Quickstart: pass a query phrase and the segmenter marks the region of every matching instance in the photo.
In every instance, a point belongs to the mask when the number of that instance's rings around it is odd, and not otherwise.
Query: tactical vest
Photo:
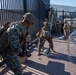
[[[46,38],[50,37],[50,32],[48,27],[43,27],[42,30],[42,35],[45,39]]]
[[[48,31],[44,31],[42,34],[43,37],[46,38],[50,37],[50,32]]]

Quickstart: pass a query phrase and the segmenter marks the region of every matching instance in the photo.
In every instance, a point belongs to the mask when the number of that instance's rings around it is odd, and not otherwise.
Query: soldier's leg
[[[42,51],[44,51],[44,44],[46,40],[44,38],[43,40],[42,47]]]
[[[38,54],[40,54],[42,46],[43,46],[43,39],[42,38],[38,38],[38,42],[39,40],[38,45]]]
[[[4,59],[6,64],[14,73],[14,75],[23,75],[23,70],[21,64],[17,55],[15,54],[17,53],[8,52],[7,49],[1,46],[0,49],[2,50],[1,55],[3,57],[3,61]],[[11,50],[10,49],[10,51],[11,51]]]
[[[49,43],[49,51],[52,52],[50,51],[51,49],[54,53],[55,51],[53,48],[53,44],[52,37],[48,37],[47,40]]]
[[[68,39],[67,38],[67,35],[65,29],[64,31],[64,40]]]
[[[3,58],[5,59],[3,60],[5,60],[7,65],[14,73],[14,75],[23,75],[23,70],[20,62],[17,56],[18,55],[13,55],[12,57],[8,57],[8,59]]]
[[[69,32],[67,30],[66,32],[66,39],[67,41],[68,37]]]
[[[41,40],[42,39],[38,38],[38,54],[40,54],[41,48]]]

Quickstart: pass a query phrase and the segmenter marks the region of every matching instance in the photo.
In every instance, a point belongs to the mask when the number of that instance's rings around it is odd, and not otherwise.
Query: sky
[[[76,0],[50,0],[50,4],[54,4],[61,5],[74,6],[76,7]]]

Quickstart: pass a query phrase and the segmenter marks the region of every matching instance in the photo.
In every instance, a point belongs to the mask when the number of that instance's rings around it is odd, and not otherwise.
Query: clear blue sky
[[[74,6],[76,7],[76,0],[50,0],[50,4],[54,4],[61,5]]]

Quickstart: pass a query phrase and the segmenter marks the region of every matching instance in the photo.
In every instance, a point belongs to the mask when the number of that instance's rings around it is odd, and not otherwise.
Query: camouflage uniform
[[[57,35],[58,34],[62,35],[61,34],[61,21],[57,21],[56,28]]]
[[[64,31],[64,40],[68,39],[69,32],[70,28],[69,30],[69,25],[66,20],[64,23],[63,29]]]
[[[23,22],[26,21],[24,20],[26,17],[22,20],[22,22],[20,22],[16,23],[18,22],[11,23],[9,27],[5,33],[9,34],[8,35],[8,37],[4,39],[6,39],[5,41],[2,41],[5,43],[1,43],[0,41],[1,47],[2,52],[1,55],[6,62],[7,66],[14,72],[14,75],[23,75],[23,70],[21,64],[19,60],[19,57],[18,56],[21,51],[22,53],[22,47],[21,46],[23,41],[27,41],[25,40],[21,41],[23,37],[25,39],[27,35],[26,34],[28,30],[27,31],[27,27],[26,29],[24,24],[23,26]],[[6,48],[6,42],[5,44],[6,41],[7,40],[8,40],[8,45]],[[26,42],[25,45],[25,52],[27,50],[26,47]],[[23,15],[26,16],[26,15],[27,14]],[[3,39],[5,38],[1,38]]]
[[[16,24],[11,24],[7,31],[8,33],[8,40],[9,46],[6,50],[4,47],[1,47],[2,51],[2,56],[5,61],[6,59],[6,63],[9,68],[16,74],[14,75],[23,75],[22,68],[21,64],[17,55],[18,53],[22,52],[22,49],[19,42],[20,42],[20,37],[21,39],[22,35],[25,35],[25,29],[23,25],[22,24],[18,24],[14,23]],[[12,26],[11,27],[11,25],[12,25]]]
[[[39,55],[42,47],[43,49],[43,46],[45,42],[46,39],[49,43],[49,53],[51,48],[52,51],[54,51],[53,48],[53,44],[52,37],[50,33],[50,27],[48,23],[49,22],[43,22],[43,26],[44,25],[41,30],[39,36],[38,51]]]

